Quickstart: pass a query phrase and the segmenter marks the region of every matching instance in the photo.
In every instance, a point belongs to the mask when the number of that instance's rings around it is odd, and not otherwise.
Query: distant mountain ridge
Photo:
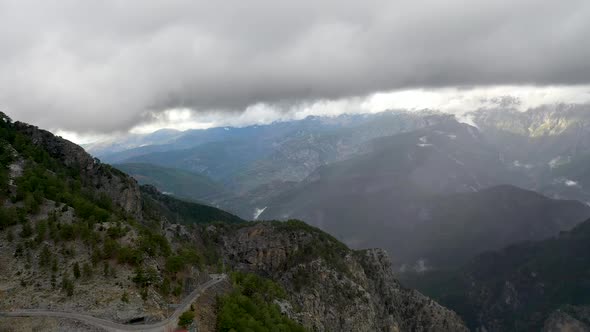
[[[96,156],[109,163],[150,163],[166,167],[178,168],[204,174],[216,180],[251,189],[259,185],[270,183],[275,180],[300,181],[318,166],[356,154],[363,143],[373,138],[421,128],[449,116],[430,112],[409,113],[392,111],[368,115],[343,115],[336,117],[308,117],[302,120],[283,122],[239,128],[213,128],[205,130],[189,130],[159,144],[146,145],[128,150],[120,151],[111,154],[103,152]],[[265,174],[258,179],[258,173]]]

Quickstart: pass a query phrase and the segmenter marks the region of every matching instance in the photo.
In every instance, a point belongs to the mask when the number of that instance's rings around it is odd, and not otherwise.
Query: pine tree
[[[78,262],[75,262],[73,268],[73,273],[75,278],[78,279],[80,278],[81,274],[80,268]]]

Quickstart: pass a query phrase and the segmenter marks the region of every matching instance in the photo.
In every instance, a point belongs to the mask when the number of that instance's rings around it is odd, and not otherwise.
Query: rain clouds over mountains
[[[500,248],[519,241],[543,239],[570,228],[590,215],[585,202],[590,201],[590,173],[584,165],[590,157],[590,134],[586,129],[590,122],[587,105],[555,105],[519,112],[507,108],[482,110],[462,115],[461,122],[451,115],[428,111],[414,113],[393,111],[367,115],[343,115],[336,117],[309,117],[303,120],[240,128],[218,128],[183,131],[163,130],[150,135],[132,137],[115,145],[87,146],[89,150],[104,161],[116,164],[142,182],[154,184],[165,193],[211,204],[232,211],[247,219],[278,219],[301,218],[328,231],[354,247],[384,247],[389,250],[397,268],[434,268],[459,264],[480,252]]]

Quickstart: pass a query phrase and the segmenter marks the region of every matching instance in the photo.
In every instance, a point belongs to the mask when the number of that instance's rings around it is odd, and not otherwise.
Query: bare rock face
[[[549,318],[544,327],[542,332],[586,332],[590,331],[587,325],[564,313],[555,313]]]
[[[106,194],[116,204],[135,217],[141,219],[141,196],[139,186],[135,180],[121,172],[101,162],[87,153],[83,148],[67,140],[56,136],[49,132],[28,124],[20,122],[15,122],[14,125],[19,132],[30,138],[33,143],[48,152],[51,156],[64,163],[67,166],[81,170],[82,179],[97,189],[98,192]]]
[[[328,235],[314,228],[301,224],[264,222],[241,228],[225,235],[223,239],[225,255],[236,269],[266,276],[278,281],[287,290],[292,310],[284,310],[287,314],[312,331],[468,331],[461,319],[454,313],[416,291],[403,288],[394,277],[388,256],[384,250],[376,249],[361,251],[352,251]]]
[[[546,320],[542,330],[544,332],[590,332],[590,308],[584,307],[567,306],[566,308],[554,311]]]

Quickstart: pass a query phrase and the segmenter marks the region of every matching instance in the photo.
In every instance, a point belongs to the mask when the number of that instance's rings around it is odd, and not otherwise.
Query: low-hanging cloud
[[[108,132],[128,129],[166,109],[189,109],[208,112],[239,111],[256,104],[293,103],[360,96],[374,92],[408,88],[496,85],[570,85],[590,83],[590,43],[586,42],[590,31],[590,2],[585,0],[543,1],[472,0],[370,1],[277,1],[263,0],[218,2],[197,0],[139,1],[106,0],[102,1],[52,0],[42,1],[0,0],[0,107],[16,118],[50,128],[78,131]]]

